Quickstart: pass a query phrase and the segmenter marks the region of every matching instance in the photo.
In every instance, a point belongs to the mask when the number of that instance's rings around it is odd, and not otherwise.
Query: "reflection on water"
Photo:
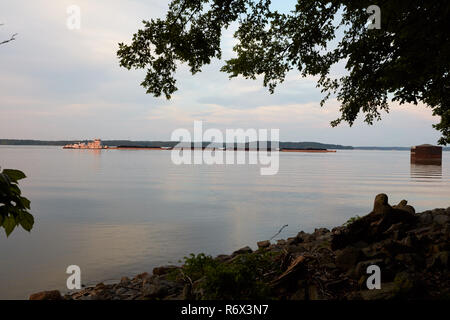
[[[0,231],[0,298],[26,298],[32,292],[53,289],[65,290],[67,265],[78,264],[82,271],[82,283],[90,284],[151,271],[154,266],[176,263],[191,252],[215,255],[227,253],[248,245],[255,248],[257,241],[269,239],[284,225],[289,225],[273,240],[294,236],[301,230],[310,232],[319,227],[330,228],[341,224],[356,215],[363,215],[371,211],[374,195],[386,192],[392,205],[405,198],[419,212],[428,209],[449,206],[450,182],[450,152],[443,152],[443,166],[410,165],[410,152],[341,150],[335,153],[280,153],[279,172],[272,176],[261,176],[258,165],[176,165],[171,162],[171,151],[143,150],[69,150],[56,147],[0,146],[0,165],[5,168],[19,168],[28,176],[21,183],[23,194],[31,200],[31,211],[36,219],[32,232],[17,230],[8,238]]]
[[[442,179],[442,165],[422,164],[417,164],[411,163],[410,169],[411,179],[414,181],[418,181],[423,182],[432,181],[438,179]]]

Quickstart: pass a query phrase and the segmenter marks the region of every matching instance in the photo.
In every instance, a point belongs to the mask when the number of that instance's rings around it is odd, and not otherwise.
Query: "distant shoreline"
[[[280,142],[278,147],[281,149],[317,149],[340,150],[366,150],[409,151],[411,147],[405,147],[393,146],[389,147],[369,146],[349,146],[334,144],[330,144],[315,142]],[[143,141],[121,140],[103,140],[103,143],[111,147],[128,146],[133,146],[139,148],[145,147],[148,148],[175,147],[179,142],[173,141]],[[44,140],[22,139],[0,139],[0,145],[31,145],[54,146],[62,146],[79,142],[86,142],[89,140]],[[450,147],[443,147],[443,151],[450,151]],[[211,142],[204,142],[203,147],[208,146]],[[270,146],[270,142],[268,142],[268,146]]]

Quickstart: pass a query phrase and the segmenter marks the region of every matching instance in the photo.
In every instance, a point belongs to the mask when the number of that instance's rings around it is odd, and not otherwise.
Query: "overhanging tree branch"
[[[14,41],[16,36],[19,34],[16,33],[14,34],[9,38],[11,39],[4,40],[0,42],[0,45],[5,44],[9,42]],[[4,25],[5,24],[1,24],[0,22],[0,26]]]

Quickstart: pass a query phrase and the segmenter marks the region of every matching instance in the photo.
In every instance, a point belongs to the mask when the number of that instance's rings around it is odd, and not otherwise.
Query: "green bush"
[[[344,226],[348,226],[347,227],[349,226],[358,220],[362,218],[361,217],[357,215],[353,217],[351,217],[346,223],[345,221]]]
[[[184,262],[183,269],[184,273],[188,276],[194,281],[199,279],[204,276],[209,269],[214,269],[218,264],[209,254],[208,256],[203,253],[196,255],[192,253],[188,257],[184,257]]]
[[[195,255],[191,254],[190,257],[185,257],[185,263],[182,271],[194,281],[202,278],[200,286],[204,290],[203,299],[221,300],[252,299],[264,299],[270,297],[270,289],[264,275],[275,270],[279,272],[279,263],[277,263],[276,254],[270,252],[245,254],[238,256],[229,262],[218,262],[211,257],[203,254]]]
[[[0,228],[3,227],[8,237],[17,225],[21,225],[25,230],[29,231],[32,229],[34,222],[34,218],[28,211],[30,208],[30,201],[21,195],[21,191],[18,185],[18,181],[25,178],[26,176],[22,171],[10,169],[4,169],[0,174]]]

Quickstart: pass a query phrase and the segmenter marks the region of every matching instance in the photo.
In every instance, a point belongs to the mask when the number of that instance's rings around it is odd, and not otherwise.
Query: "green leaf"
[[[7,237],[9,236],[16,226],[16,222],[14,218],[11,216],[9,216],[4,219],[3,226],[5,230]]]
[[[21,204],[22,204],[24,208],[29,209],[30,209],[30,200],[26,199],[28,198],[22,197],[20,198]]]
[[[26,176],[22,171],[13,169],[4,169],[3,172],[5,174],[9,177],[11,181],[16,182],[19,180],[26,178]]]
[[[19,222],[22,227],[27,231],[29,232],[32,228],[34,223],[34,217],[30,214],[26,212],[22,212],[19,217]]]

